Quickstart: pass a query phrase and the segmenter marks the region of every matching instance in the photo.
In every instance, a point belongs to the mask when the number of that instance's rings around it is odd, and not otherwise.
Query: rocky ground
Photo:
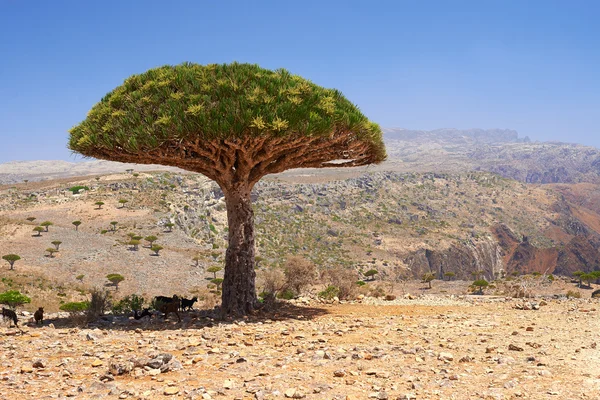
[[[600,324],[598,299],[552,299],[529,301],[497,297],[439,295],[389,301],[369,299],[346,304],[288,303],[276,313],[254,317],[243,321],[218,322],[193,311],[185,315],[182,322],[157,320],[145,321],[117,318],[84,329],[62,326],[60,321],[46,321],[43,327],[26,326],[22,334],[4,324],[0,331],[0,399],[43,399],[47,398],[116,399],[282,399],[286,398],[335,399],[598,399],[600,391],[600,349],[597,345]]]

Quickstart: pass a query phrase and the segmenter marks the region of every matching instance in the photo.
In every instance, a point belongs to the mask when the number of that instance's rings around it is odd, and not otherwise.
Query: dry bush
[[[284,273],[280,269],[276,268],[270,268],[262,271],[262,272],[259,276],[259,287],[261,288],[260,293],[266,293],[275,295],[285,287],[285,283],[286,281]]]
[[[292,256],[287,259],[284,269],[285,281],[285,287],[292,290],[297,295],[301,294],[304,289],[311,286],[314,282],[317,274],[316,266],[311,262],[299,256]]]
[[[111,308],[112,304],[112,300],[109,292],[105,290],[103,291],[97,288],[93,288],[91,292],[91,298],[88,309],[86,312],[87,320],[90,322],[97,320],[100,316],[104,315],[105,312]]]
[[[358,279],[358,273],[354,270],[344,268],[340,266],[336,266],[322,272],[321,277],[322,282],[326,284],[326,286],[336,286],[339,290],[338,295],[339,299],[345,299],[354,298],[358,290],[358,286],[356,283]]]

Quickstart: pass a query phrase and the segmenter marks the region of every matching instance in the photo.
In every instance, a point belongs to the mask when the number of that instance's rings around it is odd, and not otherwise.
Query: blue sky
[[[189,61],[199,63],[251,62],[272,69],[283,67],[323,86],[338,88],[369,117],[385,127],[402,127],[414,129],[457,128],[513,128],[535,140],[558,140],[600,146],[600,1],[526,1],[457,1],[374,1],[240,1],[214,0],[180,1],[38,1],[0,0],[0,162],[15,160],[58,159],[75,160],[66,148],[68,129],[83,119],[92,105],[130,75],[161,65]]]

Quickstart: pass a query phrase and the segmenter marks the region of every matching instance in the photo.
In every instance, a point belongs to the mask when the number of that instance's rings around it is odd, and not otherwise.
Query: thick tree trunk
[[[229,234],[224,275],[224,280],[222,284],[222,315],[238,316],[247,315],[253,311],[257,303],[255,284],[256,274],[254,268],[255,264],[254,221],[253,211],[251,202],[249,185],[242,185],[224,190],[227,209]]]

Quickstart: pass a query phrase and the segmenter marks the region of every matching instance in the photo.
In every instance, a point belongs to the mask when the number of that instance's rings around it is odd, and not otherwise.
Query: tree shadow
[[[294,320],[305,321],[329,314],[328,310],[318,307],[298,306],[288,303],[280,303],[272,310],[258,310],[253,315],[237,318],[219,318],[217,309],[194,309],[188,312],[180,312],[181,323],[173,313],[169,314],[169,318],[165,320],[162,312],[154,312],[151,318],[147,317],[137,320],[133,319],[133,314],[127,315],[103,315],[96,321],[87,323],[82,319],[67,317],[51,319],[44,319],[44,326],[51,324],[56,328],[67,329],[71,328],[123,331],[133,331],[140,330],[144,331],[185,330],[199,330],[213,327],[220,324],[235,324],[242,321],[246,324],[252,325],[269,321],[277,321]],[[43,326],[27,325],[31,329],[39,328]]]

